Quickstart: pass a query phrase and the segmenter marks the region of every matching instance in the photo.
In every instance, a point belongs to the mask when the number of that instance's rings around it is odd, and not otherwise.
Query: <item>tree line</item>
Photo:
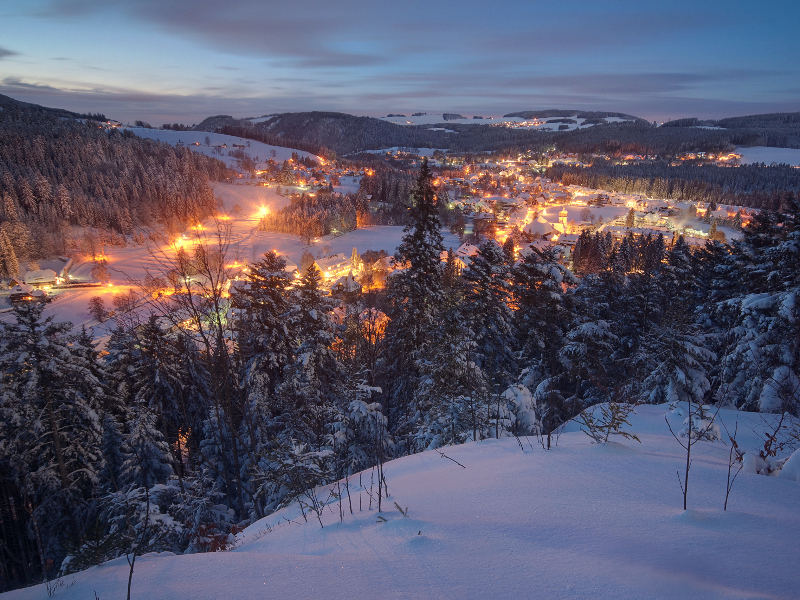
[[[763,208],[774,211],[784,209],[785,197],[800,192],[800,171],[787,165],[767,166],[757,164],[732,167],[684,165],[673,166],[663,161],[650,161],[638,164],[614,165],[601,161],[585,169],[566,165],[556,165],[548,168],[547,176],[566,185],[576,185],[625,193],[637,193],[656,198],[674,199],[692,202],[713,202],[717,204]]]

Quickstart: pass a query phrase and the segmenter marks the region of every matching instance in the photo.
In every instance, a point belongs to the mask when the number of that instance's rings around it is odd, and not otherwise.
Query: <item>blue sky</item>
[[[494,116],[513,111],[558,108],[622,111],[656,121],[686,116],[717,117],[800,109],[800,3],[780,0],[759,3],[709,0],[654,2],[563,0],[559,2],[395,1],[386,6],[373,0],[294,0],[0,0],[0,94],[31,102],[82,111],[102,112],[125,122],[140,119],[156,124],[176,121],[191,124],[218,113],[244,117],[287,111],[332,110],[375,116],[422,111]]]

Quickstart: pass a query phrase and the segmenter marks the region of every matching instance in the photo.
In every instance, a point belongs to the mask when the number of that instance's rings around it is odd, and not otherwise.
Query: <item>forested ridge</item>
[[[690,119],[682,126],[656,126],[641,119],[624,122],[601,122],[603,115],[629,117],[620,113],[580,113],[586,115],[601,115],[592,118],[600,124],[592,127],[570,131],[537,131],[499,126],[445,123],[447,131],[432,131],[431,125],[409,126],[398,125],[378,119],[331,112],[279,113],[260,123],[226,117],[214,117],[198,125],[197,130],[221,131],[282,145],[291,145],[320,154],[325,147],[340,155],[391,147],[436,148],[465,153],[485,151],[503,153],[546,150],[554,147],[563,152],[619,154],[640,154],[670,157],[687,152],[718,152],[731,150],[736,146],[800,147],[800,126],[796,123],[800,113],[787,113],[730,118],[714,122],[713,129],[696,126],[696,121]],[[541,111],[546,114],[573,116],[577,111]],[[536,116],[532,111],[512,114]]]
[[[800,292],[800,211],[795,194],[787,194],[782,212],[760,211],[740,242],[728,247],[715,241],[695,250],[679,239],[671,248],[662,236],[628,237],[616,242],[608,235],[583,235],[576,249],[576,275],[564,267],[553,248],[529,248],[519,260],[512,245],[485,241],[468,267],[459,273],[452,255],[444,263],[437,192],[425,162],[407,203],[406,232],[395,258],[404,268],[389,277],[386,291],[371,291],[337,310],[320,288],[320,274],[313,263],[293,286],[280,256],[270,252],[251,267],[246,284],[227,297],[221,284],[230,274],[224,247],[198,249],[192,257],[180,252],[170,269],[175,293],[158,298],[152,317],[123,312],[101,357],[86,333],[41,317],[41,304],[19,305],[0,336],[0,576],[5,587],[22,585],[119,556],[152,551],[201,552],[226,548],[232,532],[299,497],[313,520],[314,487],[375,467],[379,489],[383,465],[390,458],[472,440],[522,435],[537,436],[545,449],[559,426],[595,403],[683,402],[798,415],[800,411],[800,338],[797,299]]]
[[[547,169],[547,176],[566,185],[572,184],[618,192],[644,194],[654,198],[665,198],[696,202],[713,202],[721,204],[780,210],[787,192],[797,194],[800,190],[800,171],[787,165],[774,166],[750,165],[734,167],[684,165],[672,166],[666,161],[649,161],[638,164],[616,165],[596,160],[590,167],[573,167],[566,165],[556,165]]]
[[[89,227],[114,232],[119,236],[132,234],[136,226],[193,221],[209,215],[217,207],[208,181],[225,179],[230,174],[223,163],[182,148],[139,138],[128,132],[101,129],[93,120],[79,120],[59,111],[6,100],[0,114],[0,221],[18,259],[45,257],[66,252],[64,237],[70,227]]]

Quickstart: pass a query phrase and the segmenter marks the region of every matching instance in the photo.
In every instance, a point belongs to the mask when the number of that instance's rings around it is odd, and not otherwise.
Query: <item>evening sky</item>
[[[80,111],[102,112],[121,121],[180,122],[191,124],[218,113],[253,117],[282,111],[333,110],[373,116],[420,111],[495,116],[512,111],[557,108],[619,111],[654,120],[691,116],[713,117],[800,110],[800,2],[780,0],[765,2],[674,0],[667,2],[597,0],[461,2],[402,1],[389,3],[361,0],[279,2],[251,0],[0,0],[0,93],[22,100]]]

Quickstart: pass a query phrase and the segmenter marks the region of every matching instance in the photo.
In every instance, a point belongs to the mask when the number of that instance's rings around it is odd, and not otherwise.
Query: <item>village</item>
[[[512,238],[516,255],[519,259],[534,247],[554,246],[564,265],[571,269],[572,252],[582,232],[609,234],[616,242],[627,236],[663,235],[668,248],[681,236],[691,246],[702,246],[710,239],[725,242],[738,238],[742,227],[749,223],[753,210],[738,206],[720,206],[652,198],[641,195],[609,192],[555,182],[542,175],[547,164],[581,164],[575,155],[553,153],[546,157],[522,155],[513,160],[507,159],[463,157],[425,149],[396,148],[385,151],[385,156],[415,170],[425,158],[434,172],[438,198],[463,216],[460,226],[451,228],[460,241],[452,250],[459,269],[465,268],[478,251],[480,242],[490,237],[502,245]],[[324,286],[333,296],[355,297],[365,288],[382,288],[391,272],[404,267],[395,263],[389,251],[376,256],[372,248],[353,248],[352,253],[326,254],[324,239],[309,240],[318,247],[305,250],[304,267],[314,261],[323,276]],[[289,159],[282,168],[258,171],[259,185],[275,187],[281,195],[314,194],[325,188],[342,193],[357,193],[361,179],[375,175],[370,167],[356,168],[323,161],[313,166]],[[287,256],[287,268],[298,277],[302,269]],[[367,194],[371,211],[379,205]],[[347,233],[333,230],[329,237],[338,237]],[[621,157],[625,160],[643,159],[647,157]],[[734,160],[726,155],[718,158],[725,161]],[[447,260],[447,250],[441,258]]]
[[[73,255],[28,265],[14,281],[6,281],[0,298],[7,306],[30,301],[57,302],[50,311],[94,327],[98,320],[86,320],[86,303],[93,297],[105,298],[107,308],[141,306],[162,295],[174,293],[169,284],[169,262],[195,252],[198,245],[213,243],[214,230],[224,226],[230,233],[236,256],[230,260],[221,293],[228,298],[246,284],[249,267],[271,249],[281,255],[294,282],[313,262],[320,271],[322,291],[345,304],[358,300],[366,291],[385,289],[392,273],[405,267],[392,258],[403,234],[400,224],[377,225],[367,216],[352,226],[356,229],[333,228],[322,235],[282,235],[263,230],[261,221],[300,198],[326,194],[362,196],[370,213],[377,214],[386,206],[365,192],[367,179],[378,176],[378,157],[395,167],[413,174],[426,158],[433,172],[439,201],[455,221],[449,224],[441,261],[454,260],[457,271],[468,267],[482,240],[493,239],[502,245],[512,240],[516,260],[535,249],[552,246],[564,267],[572,269],[573,251],[582,233],[610,235],[616,242],[627,236],[663,235],[667,247],[682,236],[689,245],[702,246],[709,240],[734,241],[753,215],[753,209],[682,202],[566,185],[544,176],[548,165],[584,166],[585,156],[555,152],[521,154],[515,158],[463,155],[432,149],[396,148],[371,152],[372,160],[329,160],[310,154],[219,134],[138,129],[146,134],[222,159],[236,175],[230,182],[215,187],[222,208],[211,220],[193,225],[180,235],[149,231],[139,233],[123,247],[103,243],[103,232],[75,232],[84,238]],[[209,283],[195,274],[192,285],[201,290]],[[648,156],[619,156],[618,161],[650,160]],[[735,166],[736,155],[713,157]],[[87,235],[97,239],[85,248]]]

